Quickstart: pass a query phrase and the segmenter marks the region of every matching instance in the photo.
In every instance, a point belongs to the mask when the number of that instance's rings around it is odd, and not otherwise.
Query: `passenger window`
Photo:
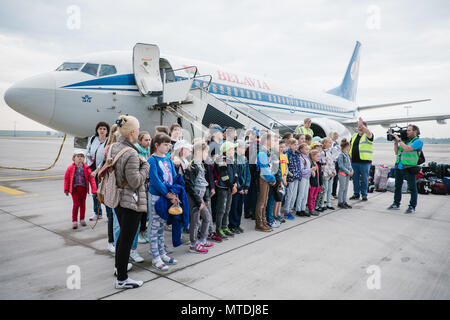
[[[105,76],[107,75],[111,75],[117,73],[115,66],[113,65],[102,64],[100,67],[99,77]]]
[[[97,76],[97,72],[99,65],[100,64],[97,64],[87,63],[83,68],[81,71],[88,74],[95,76]]]

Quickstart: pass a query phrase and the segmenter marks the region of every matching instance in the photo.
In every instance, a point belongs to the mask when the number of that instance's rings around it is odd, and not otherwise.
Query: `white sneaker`
[[[89,218],[89,221],[93,221],[97,220],[97,216],[98,215],[94,214]]]
[[[278,221],[274,220],[272,223],[271,225],[270,223],[270,227],[275,228],[276,228],[280,227],[280,223]]]
[[[127,280],[121,281],[116,280],[115,283],[115,288],[118,289],[131,289],[140,287],[143,285],[143,281],[137,281],[130,278],[125,279]]]
[[[132,265],[133,264],[129,263],[127,265],[127,272],[131,270],[132,269]],[[114,276],[117,277],[117,268],[114,268]]]
[[[144,234],[139,233],[138,238],[138,243],[143,244],[148,243],[148,240],[146,239]]]
[[[145,261],[143,260],[145,259],[141,257],[137,251],[138,250],[131,250],[130,253],[130,258],[134,261],[138,263]]]
[[[107,248],[109,252],[113,253],[114,255],[115,253],[115,248],[114,243],[108,243],[108,248]]]

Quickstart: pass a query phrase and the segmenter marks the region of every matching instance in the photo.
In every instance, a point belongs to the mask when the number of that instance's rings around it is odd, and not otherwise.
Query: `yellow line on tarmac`
[[[15,189],[14,189],[2,186],[0,186],[0,191],[13,195],[17,195],[24,194],[26,193]]]
[[[2,179],[0,179],[0,182],[14,181],[29,180],[40,179],[51,178],[64,177],[64,175],[51,175],[47,176],[31,177],[14,178]]]

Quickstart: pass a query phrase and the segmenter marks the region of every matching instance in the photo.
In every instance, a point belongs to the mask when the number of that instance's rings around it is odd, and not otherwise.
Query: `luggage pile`
[[[429,194],[429,193],[441,195],[445,195],[450,193],[450,164],[438,164],[435,162],[429,162],[427,166],[423,166],[421,172],[417,176],[418,193],[423,194]]]
[[[416,177],[418,192],[420,194],[429,194],[429,193],[441,195],[450,194],[450,164],[438,164],[435,162],[429,162],[428,165],[423,165],[420,172]],[[378,165],[376,166],[372,165],[369,174],[369,192],[373,192],[375,191],[382,192],[389,191],[394,192],[395,186],[395,169],[382,165]],[[402,185],[402,193],[409,193],[406,181]]]

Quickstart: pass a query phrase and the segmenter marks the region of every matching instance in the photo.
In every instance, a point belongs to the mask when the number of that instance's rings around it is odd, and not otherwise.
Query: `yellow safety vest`
[[[361,160],[365,160],[372,161],[373,157],[373,142],[369,140],[366,134],[364,133],[361,137],[359,143],[359,156]],[[352,158],[352,154],[353,144],[358,134],[358,133],[352,137],[351,142],[351,146],[349,154]]]
[[[311,136],[312,137],[314,137],[314,134],[312,129],[311,128],[307,129],[306,127],[302,126],[300,127],[298,127],[296,131],[297,134],[305,134],[305,135],[307,134]]]

